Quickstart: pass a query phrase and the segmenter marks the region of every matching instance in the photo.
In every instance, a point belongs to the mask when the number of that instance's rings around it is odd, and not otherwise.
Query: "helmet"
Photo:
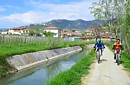
[[[96,39],[97,41],[97,39],[101,39],[101,36],[97,36]]]

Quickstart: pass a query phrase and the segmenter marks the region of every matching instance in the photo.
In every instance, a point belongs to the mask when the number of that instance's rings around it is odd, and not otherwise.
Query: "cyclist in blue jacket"
[[[101,57],[102,55],[104,47],[105,49],[104,43],[101,39],[101,37],[97,37],[96,42],[94,46],[95,49],[97,47],[98,50],[101,50]]]

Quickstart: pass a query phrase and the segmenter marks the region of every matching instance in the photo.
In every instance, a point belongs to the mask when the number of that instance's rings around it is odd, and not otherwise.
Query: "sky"
[[[92,14],[91,15],[89,7],[93,4],[91,3],[98,0],[0,0],[0,28],[10,28],[22,26],[31,24],[36,23],[40,23],[47,22],[54,19],[66,19],[71,20],[82,19],[87,21],[92,20],[94,20],[94,18]]]

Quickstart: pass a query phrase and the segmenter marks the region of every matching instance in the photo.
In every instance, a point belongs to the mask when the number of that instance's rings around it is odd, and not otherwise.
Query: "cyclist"
[[[96,42],[94,46],[95,49],[97,46],[97,50],[101,50],[101,57],[102,55],[104,47],[105,49],[104,43],[101,39],[101,37],[97,37]]]
[[[123,50],[122,43],[121,45],[120,39],[117,39],[113,46],[114,54],[114,59],[116,59],[116,54],[118,49],[121,54],[121,50]]]

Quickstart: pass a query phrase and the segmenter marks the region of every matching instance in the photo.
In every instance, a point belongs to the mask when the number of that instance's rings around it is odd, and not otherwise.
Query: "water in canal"
[[[17,73],[9,76],[7,78],[1,79],[0,80],[0,85],[45,85],[47,80],[48,80],[54,77],[59,73],[71,68],[72,66],[84,56],[85,56],[87,52],[85,51],[87,50],[84,50],[76,54],[71,55],[67,55],[69,56],[62,58],[64,59],[61,59],[56,62],[46,66],[40,65],[42,66],[37,66],[37,67],[32,69],[20,72]]]

